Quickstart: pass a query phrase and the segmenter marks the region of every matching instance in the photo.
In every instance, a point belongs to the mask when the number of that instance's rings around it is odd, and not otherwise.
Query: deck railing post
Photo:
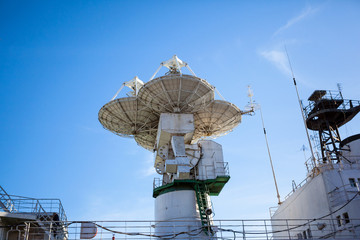
[[[291,240],[290,230],[289,227],[288,220],[286,219],[287,230],[289,238]]]
[[[243,240],[246,240],[245,228],[244,224],[244,220],[242,220],[243,236]],[[236,234],[235,232],[234,234]]]
[[[219,224],[221,230],[222,228],[222,223],[220,219]],[[221,234],[221,239],[223,239],[223,235],[222,232],[224,231],[219,231],[221,232],[220,236]]]
[[[24,240],[28,240],[29,236],[30,227],[30,223],[26,222],[25,223],[26,228],[25,226]]]
[[[268,240],[268,233],[267,229],[266,220],[264,220],[264,225],[265,229],[266,239]]]
[[[127,232],[127,221],[123,222],[125,223],[125,232]],[[125,239],[127,239],[127,235],[125,235]]]
[[[51,240],[52,230],[52,228],[53,222],[50,222],[49,236],[48,240]]]

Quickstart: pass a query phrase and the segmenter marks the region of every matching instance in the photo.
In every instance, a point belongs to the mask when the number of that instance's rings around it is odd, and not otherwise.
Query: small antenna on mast
[[[247,95],[250,99],[249,103],[244,107],[244,110],[247,110],[241,114],[247,114],[251,115],[255,113],[255,111],[259,109],[260,107],[260,105],[254,102],[252,98],[253,96],[254,95],[252,90],[250,86],[248,84],[248,95]]]
[[[343,98],[342,93],[342,87],[341,83],[337,83],[338,90],[341,97],[342,98]]]
[[[303,144],[300,150],[301,151],[303,151],[305,162],[307,160],[306,156],[305,151],[308,150],[306,146],[304,145]]]
[[[186,67],[196,78],[196,74],[195,74],[187,63],[181,60],[176,56],[178,55],[174,55],[172,58],[166,61],[161,62],[159,67],[158,68],[155,72],[150,79],[150,81],[152,80],[163,66],[167,68],[168,68],[170,73],[178,73],[182,74],[181,69],[182,67]]]
[[[314,153],[310,139],[309,133],[307,127],[304,113],[301,101],[299,95],[297,86],[294,74],[291,63],[286,46],[285,44],[284,46],[288,61],[292,76],[294,85],[296,91],[299,104],[302,116],[305,129],[307,135],[308,141],[312,156],[312,160],[315,167],[316,165],[315,157]]]
[[[253,98],[252,100],[253,95],[254,95],[250,85],[248,85],[248,97],[250,98],[250,102],[249,102],[252,106],[253,102]]]
[[[254,103],[253,99],[252,98],[254,94],[250,86],[248,86],[248,96],[250,99],[250,100],[249,104],[244,108],[248,109],[253,112],[258,109],[260,110],[261,119],[262,123],[263,130],[267,148],[268,153],[271,167],[274,181],[275,186],[277,194],[278,202],[279,205],[282,204],[280,197],[275,173],[273,165],[268,142],[267,135],[264,123],[261,107],[259,104]]]
[[[120,92],[125,86],[131,88],[129,89],[134,90],[127,94],[129,96],[137,96],[139,89],[144,85],[143,81],[142,81],[137,77],[139,76],[135,76],[132,80],[125,82],[124,82],[116,93],[111,100],[113,100],[117,97]]]

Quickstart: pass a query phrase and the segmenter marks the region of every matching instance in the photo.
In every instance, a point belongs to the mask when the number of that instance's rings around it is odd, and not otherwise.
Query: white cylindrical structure
[[[360,134],[358,134],[349,137],[343,140],[340,144],[341,153],[343,158],[345,158],[348,162],[352,162],[359,161],[360,157]]]
[[[209,239],[209,237],[203,230],[197,203],[195,190],[177,190],[161,194],[155,198],[155,218],[156,222],[155,229],[155,235],[169,238],[174,236],[174,239]]]

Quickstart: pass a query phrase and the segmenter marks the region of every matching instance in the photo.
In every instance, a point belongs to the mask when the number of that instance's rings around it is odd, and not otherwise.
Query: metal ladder
[[[199,209],[202,226],[204,231],[206,235],[211,236],[213,235],[213,231],[211,228],[211,224],[209,215],[206,214],[206,209],[210,208],[209,207],[207,199],[207,192],[206,185],[204,184],[198,183],[195,185],[195,189],[198,207]]]
[[[6,212],[16,212],[16,210],[14,206],[14,203],[10,196],[11,195],[8,195],[6,191],[0,186],[0,207]]]

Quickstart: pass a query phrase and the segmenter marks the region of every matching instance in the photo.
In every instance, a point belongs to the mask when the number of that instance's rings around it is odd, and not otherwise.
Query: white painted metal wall
[[[175,234],[181,232],[189,232],[193,231],[193,234],[197,232],[197,229],[201,229],[202,226],[199,213],[197,206],[195,191],[191,190],[179,190],[159,195],[155,200],[155,220],[157,223],[155,227],[155,235],[162,235]],[[199,236],[192,236],[184,234],[177,236],[176,239],[199,239],[202,235],[205,240],[207,236],[202,232]],[[175,222],[178,220],[180,222]]]
[[[343,149],[347,149],[344,151],[342,151],[342,155],[345,157],[350,159],[351,160],[359,160],[360,158],[360,139],[359,139],[352,141],[348,143],[344,146],[343,145]]]
[[[336,232],[336,237],[353,235],[355,239],[360,239],[360,230],[358,226],[360,223],[360,196],[358,195],[360,180],[360,138],[345,145],[350,147],[351,151],[342,151],[347,158],[353,160],[351,164],[345,161],[336,164],[330,163],[325,163],[318,166],[321,173],[313,178],[309,177],[305,185],[299,188],[286,199],[278,208],[272,217],[272,220],[291,219],[317,219],[327,215],[326,219],[333,224],[328,223],[325,228],[333,228],[323,230],[329,232],[329,231]],[[291,237],[296,237],[297,234],[307,230],[306,227],[297,227],[291,233]],[[317,233],[312,237],[318,237],[322,235],[319,229],[309,229]],[[289,233],[275,233],[273,237],[284,237]],[[348,215],[350,222],[346,223],[344,218],[344,214]],[[354,179],[357,185],[351,185],[349,179]],[[314,221],[321,224],[325,218]],[[299,220],[297,224],[302,224],[305,222]],[[279,230],[275,224],[273,230]]]
[[[221,145],[213,141],[206,140],[200,141],[199,142],[202,149],[202,156],[197,167],[198,170],[197,179],[200,180],[214,179],[218,176],[224,176],[226,175],[224,165],[223,154]]]

